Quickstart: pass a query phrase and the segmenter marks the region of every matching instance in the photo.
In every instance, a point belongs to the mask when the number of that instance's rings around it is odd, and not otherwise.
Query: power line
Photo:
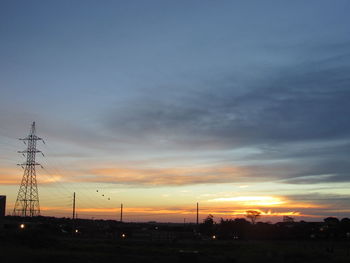
[[[91,207],[91,204],[94,204],[94,207],[99,207],[107,205],[105,204],[107,203],[102,203],[103,201],[99,199],[92,199],[90,195],[85,194],[85,192],[81,192],[79,193],[80,197],[82,195],[84,199],[88,199],[88,203],[83,202]],[[57,165],[61,168],[59,168],[51,164],[49,164],[52,160],[48,161],[48,159],[46,159],[47,162],[52,169],[56,170],[56,174],[59,175],[61,175],[61,177],[65,177],[64,174],[69,174],[66,169],[62,168],[65,166],[63,165]],[[77,188],[82,189],[86,191],[91,192],[91,189],[89,189],[85,186],[82,184],[75,182],[74,184],[78,186],[79,187],[74,187],[74,189],[70,189],[71,194],[74,190],[75,192]],[[47,146],[47,144],[46,143],[47,148],[51,148]],[[59,182],[62,186],[64,185]]]

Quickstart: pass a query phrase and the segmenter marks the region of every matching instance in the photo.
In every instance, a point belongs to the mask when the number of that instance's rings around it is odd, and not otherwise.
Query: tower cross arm
[[[24,138],[20,138],[18,139],[24,141],[33,140],[39,140],[43,141],[43,139],[35,135],[30,135]]]
[[[27,162],[25,163],[20,163],[16,165],[21,166],[23,166],[28,164],[29,165],[37,165],[41,166],[41,164],[36,162]]]
[[[35,153],[33,152],[37,153],[41,153],[43,151],[31,149],[27,150],[29,149],[21,151],[17,151],[17,153]]]

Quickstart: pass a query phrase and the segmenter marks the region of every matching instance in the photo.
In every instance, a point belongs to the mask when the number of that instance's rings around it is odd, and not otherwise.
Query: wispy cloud
[[[91,177],[84,178],[84,180],[99,182],[106,182],[118,184],[126,184],[143,186],[176,186],[196,184],[225,183],[240,179],[244,176],[246,172],[243,168],[237,167],[211,167],[207,168],[201,167],[196,167],[194,168],[181,168],[149,169],[118,168],[113,168],[95,169],[88,172],[93,176]],[[78,178],[76,179],[81,180],[82,178]]]

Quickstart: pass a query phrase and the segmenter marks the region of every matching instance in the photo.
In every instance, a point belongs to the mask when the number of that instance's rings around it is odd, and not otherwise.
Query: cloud
[[[341,159],[337,160],[337,155],[332,158],[326,159],[318,158],[313,155],[310,157],[303,157],[301,160],[297,158],[275,159],[271,157],[267,159],[257,160],[253,158],[249,159],[249,154],[246,162],[234,161],[238,164],[230,164],[229,159],[223,162],[216,163],[211,162],[188,165],[181,165],[181,161],[178,160],[173,163],[169,159],[164,167],[157,165],[163,161],[157,159],[139,163],[109,164],[103,164],[93,163],[91,168],[86,169],[82,168],[75,171],[73,176],[69,173],[59,174],[49,171],[39,171],[39,173],[45,175],[49,182],[54,176],[58,181],[71,182],[90,182],[92,183],[103,182],[115,184],[123,184],[133,186],[181,186],[186,185],[209,184],[240,183],[239,184],[272,182],[286,184],[307,184],[347,182],[350,180],[347,172],[349,165],[346,161]],[[81,165],[85,165],[83,161]]]
[[[263,181],[280,179],[287,183],[308,183],[346,181],[350,180],[348,173],[350,166],[345,158],[350,150],[350,123],[348,119],[350,108],[348,104],[350,97],[350,80],[348,76],[350,71],[350,55],[348,51],[349,42],[291,47],[297,58],[276,67],[261,68],[266,74],[257,74],[256,80],[240,77],[234,72],[221,79],[197,81],[198,86],[188,87],[176,87],[156,88],[152,92],[118,105],[115,110],[108,113],[105,117],[103,123],[105,129],[132,144],[140,143],[149,150],[156,149],[161,153],[172,151],[180,153],[196,152],[210,165],[218,162],[243,166],[248,169],[247,178],[259,178]],[[240,158],[232,155],[231,150],[248,149],[256,149],[256,153],[252,153]],[[210,159],[210,153],[222,153]],[[211,180],[208,176],[208,182],[216,182],[221,180]],[[315,177],[304,179],[308,176],[319,176],[320,180]],[[203,152],[209,153],[205,158]],[[190,182],[198,180],[194,177]],[[231,179],[222,179],[227,182]],[[182,178],[181,182],[188,181]]]
[[[123,184],[133,186],[182,186],[187,185],[210,184],[241,183],[248,183],[268,182],[293,183],[289,180],[300,177],[305,174],[301,171],[295,169],[295,164],[287,162],[278,162],[274,164],[244,165],[231,166],[229,165],[201,165],[189,167],[181,167],[175,166],[167,168],[147,168],[143,167],[137,168],[123,167],[123,166],[108,168],[96,168],[81,172],[79,176],[61,178],[67,181],[76,182],[100,182],[118,184]]]
[[[21,169],[17,169],[13,168],[13,169],[1,167],[0,180],[0,184],[5,185],[15,185],[19,187],[23,176],[23,171],[25,171]],[[47,185],[54,184],[63,180],[64,180],[62,175],[61,174],[57,174],[49,173],[45,171],[44,172],[40,172],[36,171],[37,177],[37,181],[39,185]]]
[[[256,83],[247,83],[243,94],[229,76],[230,86],[226,85],[227,79],[214,83],[209,83],[210,87],[194,89],[183,90],[183,94],[177,94],[172,100],[168,97],[163,97],[161,92],[154,99],[146,95],[142,99],[130,102],[126,105],[120,105],[117,111],[106,118],[106,127],[117,132],[122,135],[128,135],[147,140],[166,140],[168,145],[177,144],[196,146],[203,144],[210,148],[214,145],[219,145],[223,148],[228,147],[240,147],[249,145],[322,140],[330,140],[349,137],[350,125],[346,116],[350,113],[350,109],[347,105],[350,95],[348,74],[350,70],[350,58],[347,54],[342,56],[343,63],[336,64],[334,59],[300,62],[275,71],[273,76],[266,76],[264,80]]]
[[[329,174],[319,174],[321,175],[316,175],[302,176],[290,179],[285,180],[283,181],[284,183],[293,184],[307,184],[326,183],[333,183],[346,182],[350,182],[350,178],[349,174],[339,174],[335,175]]]
[[[176,186],[200,184],[223,183],[232,182],[244,177],[246,172],[243,168],[237,167],[232,167],[200,168],[175,168],[153,169],[118,168],[111,168],[95,169],[88,172],[91,176],[82,178],[83,177],[75,178],[78,180],[109,183],[133,185],[140,186]]]
[[[23,171],[22,169],[19,169],[4,167],[1,168],[0,177],[0,184],[3,185],[19,185],[21,181],[22,177]]]

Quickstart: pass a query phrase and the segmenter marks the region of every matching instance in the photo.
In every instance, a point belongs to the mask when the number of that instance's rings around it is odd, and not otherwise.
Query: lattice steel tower
[[[36,166],[41,164],[36,162],[36,153],[42,152],[36,149],[37,140],[38,141],[40,140],[44,142],[42,138],[37,137],[35,134],[35,122],[33,122],[31,126],[30,133],[27,137],[20,139],[27,145],[27,149],[23,151],[18,151],[18,153],[22,153],[26,158],[26,162],[18,165],[22,166],[24,172],[20,187],[18,193],[15,205],[13,212],[13,215],[22,216],[36,216],[40,215],[40,211],[38,190],[36,176]]]

